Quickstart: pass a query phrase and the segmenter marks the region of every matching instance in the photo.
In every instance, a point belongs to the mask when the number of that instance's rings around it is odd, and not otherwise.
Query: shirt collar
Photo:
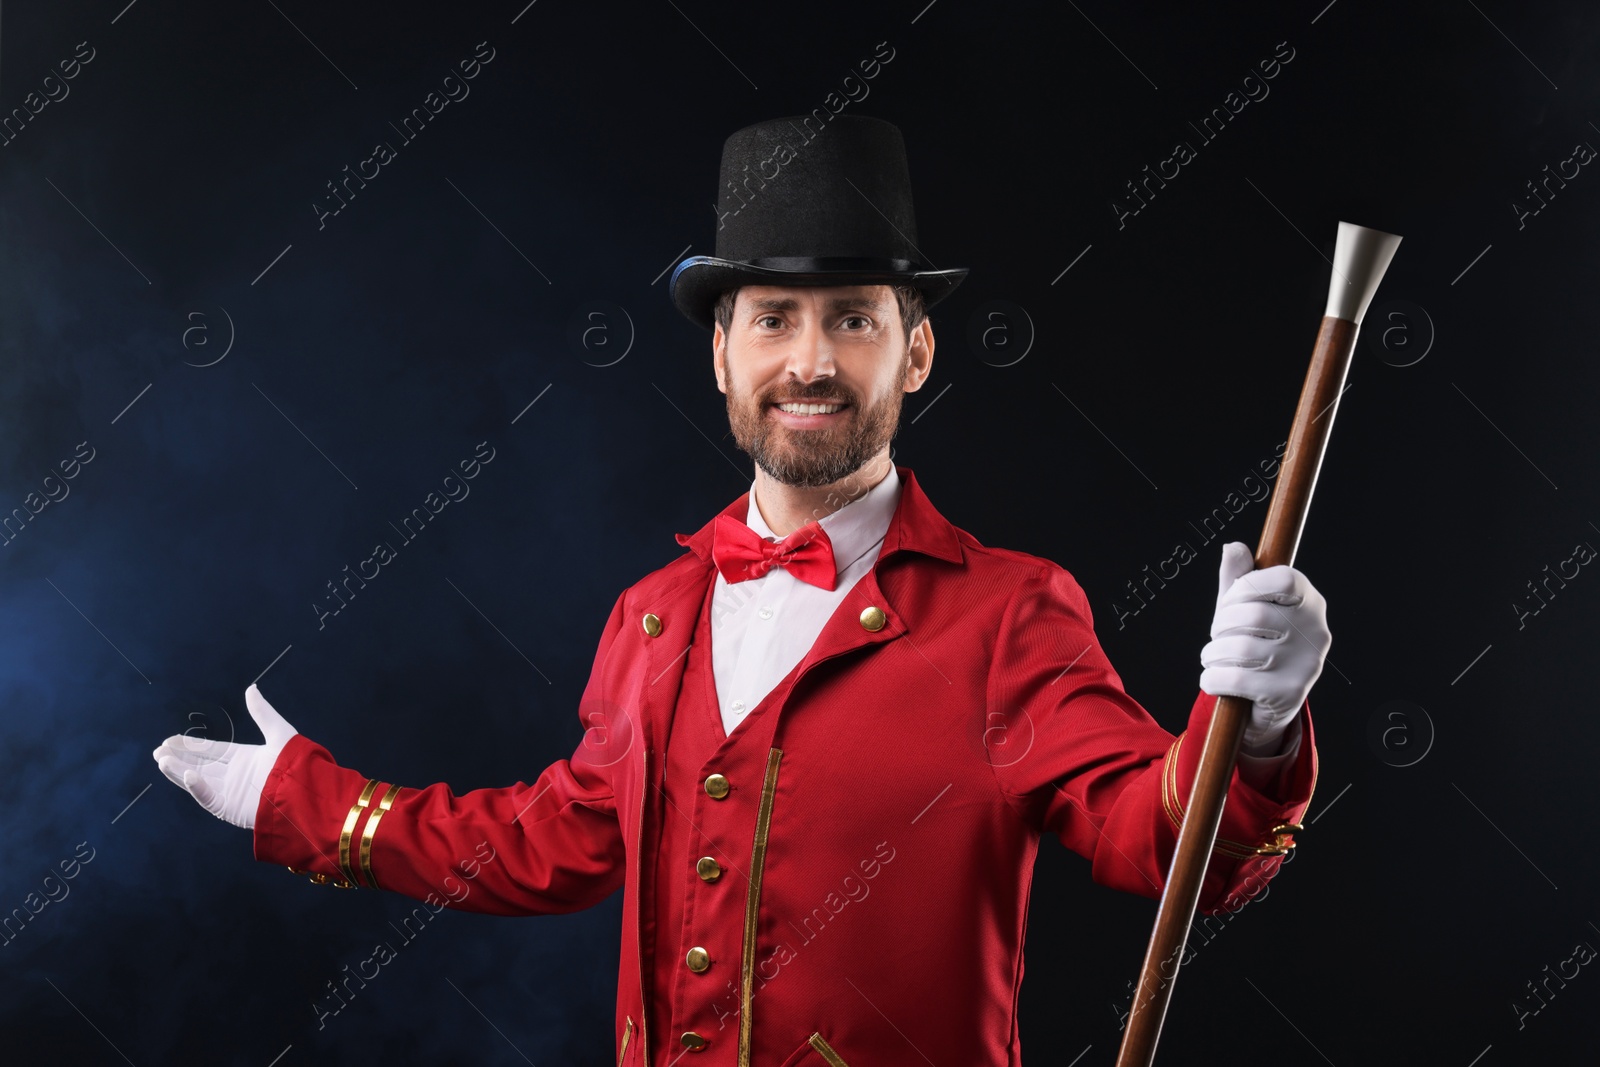
[[[901,486],[898,474],[891,463],[887,474],[874,486],[864,494],[818,520],[818,524],[827,534],[832,547],[837,573],[841,573],[862,556],[881,543],[885,536],[899,501]],[[756,503],[755,485],[753,481],[748,496],[746,522],[760,537],[779,539],[764,520]]]
[[[958,564],[965,560],[961,539],[964,535],[935,508],[924,493],[912,467],[896,465],[900,486],[899,499],[885,535],[885,541],[878,558],[883,559],[903,550],[913,551]],[[674,534],[676,542],[690,550],[703,566],[712,568],[711,547],[716,516],[694,532]],[[745,492],[719,512],[745,522],[752,496]]]

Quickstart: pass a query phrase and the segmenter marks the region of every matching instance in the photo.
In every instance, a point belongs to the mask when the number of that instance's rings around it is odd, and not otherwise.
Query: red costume
[[[915,1062],[934,1049],[941,1063],[1017,1067],[1017,1007],[1034,854],[1044,830],[1092,861],[1095,881],[1145,896],[1159,895],[1215,698],[1201,692],[1176,739],[1128,695],[1094,637],[1086,595],[1065,569],[1042,557],[984,546],[935,511],[908,468],[897,467],[904,489],[874,568],[850,591],[810,651],[728,737],[719,718],[710,658],[711,528],[677,538],[690,551],[622,593],[607,620],[579,711],[587,733],[572,757],[554,762],[532,783],[453,794],[445,784],[405,789],[338,766],[325,748],[298,734],[284,747],[263,791],[254,829],[255,855],[328,880],[357,882],[472,911],[513,915],[565,913],[593,905],[623,886],[623,944],[616,1011],[619,1064],[666,1065],[695,1048],[695,1063],[748,1067],[868,1067]],[[1276,871],[1290,824],[1307,808],[1317,773],[1311,722],[1303,707],[1300,750],[1267,792],[1234,777],[1199,907],[1229,910]],[[742,520],[748,492],[722,512]]]

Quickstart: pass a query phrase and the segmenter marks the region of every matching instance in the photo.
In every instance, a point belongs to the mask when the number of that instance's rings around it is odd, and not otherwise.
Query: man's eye
[[[861,324],[861,328],[867,328],[871,326],[870,320],[860,315],[851,315],[842,320],[843,324],[848,324],[853,322]]]
[[[770,315],[766,315],[757,320],[758,325],[766,326],[769,323],[781,325],[781,321],[776,316]],[[775,326],[771,328],[777,328]]]

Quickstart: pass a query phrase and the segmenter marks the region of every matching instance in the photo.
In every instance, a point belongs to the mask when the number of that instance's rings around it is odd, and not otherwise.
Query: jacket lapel
[[[815,664],[864,646],[887,643],[911,631],[912,623],[890,601],[877,579],[881,562],[907,550],[960,564],[965,559],[958,532],[929,502],[910,468],[896,465],[902,485],[900,498],[874,566],[851,588],[824,627],[801,665],[802,674]],[[667,736],[688,651],[703,600],[717,573],[711,556],[712,530],[721,513],[746,522],[749,493],[745,492],[693,534],[676,533],[676,542],[690,550],[684,570],[649,599],[660,607],[640,606],[662,619],[662,632],[649,643],[645,698],[649,710],[646,743]]]

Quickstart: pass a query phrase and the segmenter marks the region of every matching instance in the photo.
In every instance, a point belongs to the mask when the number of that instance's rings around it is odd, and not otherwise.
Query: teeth
[[[808,415],[831,413],[841,410],[844,405],[840,404],[813,404],[785,403],[778,405],[780,409],[791,414]]]

